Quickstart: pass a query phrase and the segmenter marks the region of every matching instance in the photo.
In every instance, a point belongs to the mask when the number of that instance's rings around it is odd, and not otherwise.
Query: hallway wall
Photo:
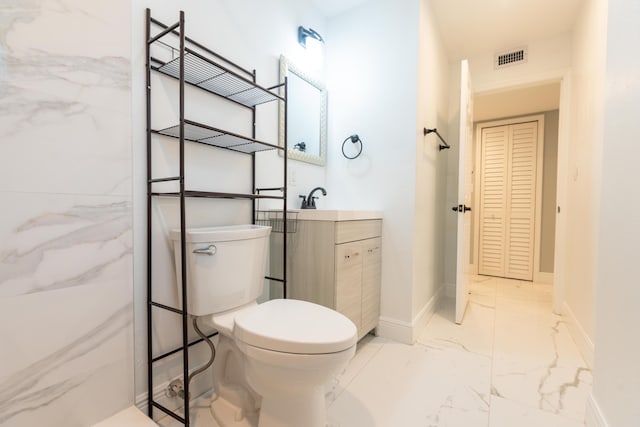
[[[450,78],[450,65],[444,48],[430,0],[421,0],[420,7],[419,38],[418,49],[418,88],[416,92],[417,114],[415,157],[416,169],[415,210],[414,215],[415,229],[413,247],[413,270],[412,323],[419,324],[426,321],[434,309],[433,305],[442,289],[444,282],[444,262],[445,216],[449,214],[445,201],[447,181],[446,172],[448,157],[458,154],[450,150],[439,151],[439,139],[433,134],[424,136],[423,127],[438,129],[447,140],[451,141],[448,129],[451,118],[449,114]],[[459,110],[459,99],[456,103]]]
[[[590,364],[595,328],[595,288],[598,223],[599,219],[601,166],[604,102],[604,76],[606,60],[606,1],[588,0],[584,4],[575,24],[572,47],[571,97],[568,153],[565,206],[561,206],[565,226],[564,283],[565,314],[576,324],[575,330],[581,331],[585,356]]]
[[[600,217],[597,262],[595,347],[593,398],[589,413],[596,414],[600,411],[601,420],[591,419],[587,426],[636,427],[640,419],[640,368],[640,340],[636,329],[640,322],[640,311],[637,307],[640,296],[640,289],[636,267],[640,258],[640,192],[638,188],[638,160],[640,156],[640,122],[638,118],[638,101],[640,97],[640,61],[636,55],[629,55],[628,47],[640,45],[640,2],[631,0],[609,1],[608,12],[605,109],[602,160],[602,194],[599,207]]]

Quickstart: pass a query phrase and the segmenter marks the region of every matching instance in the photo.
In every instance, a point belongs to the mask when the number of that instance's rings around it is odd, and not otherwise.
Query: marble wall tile
[[[12,208],[4,212],[0,224],[0,298],[5,298],[65,288],[79,287],[105,280],[131,282],[131,206],[128,197],[98,196],[84,196],[3,192],[3,200]]]
[[[0,196],[4,200],[0,219],[0,341],[0,426],[87,426],[133,404],[133,318],[131,166],[131,3],[126,0],[3,0],[0,18]]]
[[[0,425],[23,426],[45,425],[52,426],[83,426],[91,424],[133,403],[133,318],[131,244],[131,207],[128,197],[20,193],[2,192],[0,196],[12,209],[5,211],[0,226],[0,338],[3,342],[0,351]]]
[[[99,0],[88,2],[77,0],[7,0],[2,5],[0,41],[0,142],[0,190],[11,191],[98,194],[130,194],[131,158],[130,118],[131,114],[130,65],[130,6],[126,0]]]

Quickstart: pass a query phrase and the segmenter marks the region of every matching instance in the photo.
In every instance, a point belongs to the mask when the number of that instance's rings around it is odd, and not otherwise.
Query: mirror
[[[279,146],[285,146],[285,132],[289,158],[319,165],[326,165],[327,117],[327,92],[325,87],[322,83],[305,72],[282,55],[280,61],[280,79],[283,83],[286,76],[287,80],[287,104],[285,109],[285,102],[280,102],[280,113]]]

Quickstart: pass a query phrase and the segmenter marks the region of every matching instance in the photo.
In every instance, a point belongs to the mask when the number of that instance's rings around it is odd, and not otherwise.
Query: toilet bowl
[[[211,405],[212,414],[221,427],[326,427],[326,415],[324,385],[343,369],[355,353],[357,334],[355,325],[343,315],[323,306],[299,300],[279,299],[257,304],[256,299],[262,292],[270,227],[246,225],[200,229],[188,229],[186,235],[188,311],[191,315],[199,316],[203,323],[218,330],[220,337],[213,368],[214,394]],[[174,242],[177,278],[180,285],[180,232],[175,230],[170,234]]]

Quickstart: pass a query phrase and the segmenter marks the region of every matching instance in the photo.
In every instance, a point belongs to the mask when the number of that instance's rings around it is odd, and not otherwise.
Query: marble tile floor
[[[543,284],[477,276],[471,288],[470,302],[462,326],[453,323],[454,301],[446,298],[413,345],[405,345],[379,337],[367,336],[359,345],[356,355],[344,372],[327,387],[327,398],[329,427],[505,427],[584,427],[584,411],[592,380],[591,373],[570,336],[563,318],[551,312],[552,286]],[[209,413],[207,396],[192,403],[192,427],[218,427]],[[157,423],[163,427],[176,427],[181,424],[166,416]]]

